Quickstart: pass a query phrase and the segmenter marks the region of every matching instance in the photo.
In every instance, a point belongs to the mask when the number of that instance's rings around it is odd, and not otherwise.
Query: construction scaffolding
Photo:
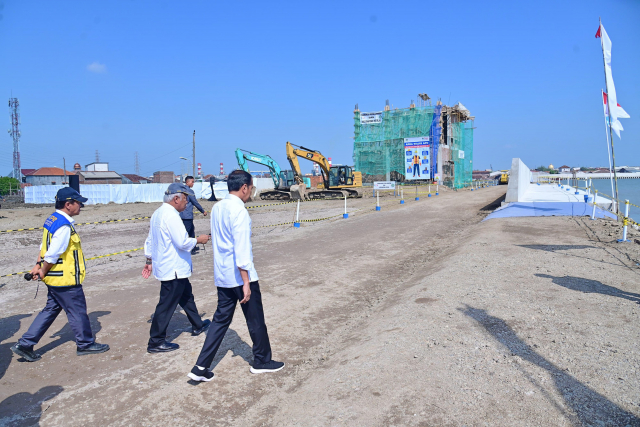
[[[426,105],[429,98],[424,94],[419,94],[422,99],[421,105],[415,105],[413,100],[409,108],[391,110],[388,101],[384,111],[373,113],[361,113],[357,105],[354,111],[354,146],[353,157],[355,169],[363,173],[363,182],[390,180],[404,182],[408,159],[405,156],[405,138],[422,138],[430,144],[428,164],[429,177],[421,180],[431,180],[440,182],[453,188],[462,188],[470,184],[472,179],[473,139],[473,118],[467,109],[459,103],[452,107],[443,106],[439,100],[435,106]]]

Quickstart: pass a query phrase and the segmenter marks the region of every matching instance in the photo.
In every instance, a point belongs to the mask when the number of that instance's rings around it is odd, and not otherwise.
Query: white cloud
[[[95,61],[88,65],[87,68],[88,71],[96,73],[106,73],[107,69],[105,64],[102,64],[97,61]]]

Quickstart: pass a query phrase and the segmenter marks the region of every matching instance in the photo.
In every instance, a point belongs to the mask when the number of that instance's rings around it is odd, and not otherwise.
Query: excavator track
[[[284,191],[272,190],[270,191],[263,191],[259,196],[261,200],[273,200],[284,201],[288,201],[292,200],[291,193]]]

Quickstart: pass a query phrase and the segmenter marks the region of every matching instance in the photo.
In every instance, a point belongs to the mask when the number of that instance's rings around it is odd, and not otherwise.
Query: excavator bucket
[[[306,185],[304,184],[299,184],[297,185],[292,185],[289,190],[291,194],[291,198],[293,201],[298,200],[299,200],[303,201],[307,199],[306,194]]]

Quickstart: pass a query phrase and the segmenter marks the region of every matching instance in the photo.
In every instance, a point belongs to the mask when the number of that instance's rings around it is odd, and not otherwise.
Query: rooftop
[[[34,172],[28,175],[32,176],[64,176],[65,174],[63,169],[56,167],[43,167],[34,171]],[[67,171],[66,175],[75,175],[75,172],[71,171]]]

